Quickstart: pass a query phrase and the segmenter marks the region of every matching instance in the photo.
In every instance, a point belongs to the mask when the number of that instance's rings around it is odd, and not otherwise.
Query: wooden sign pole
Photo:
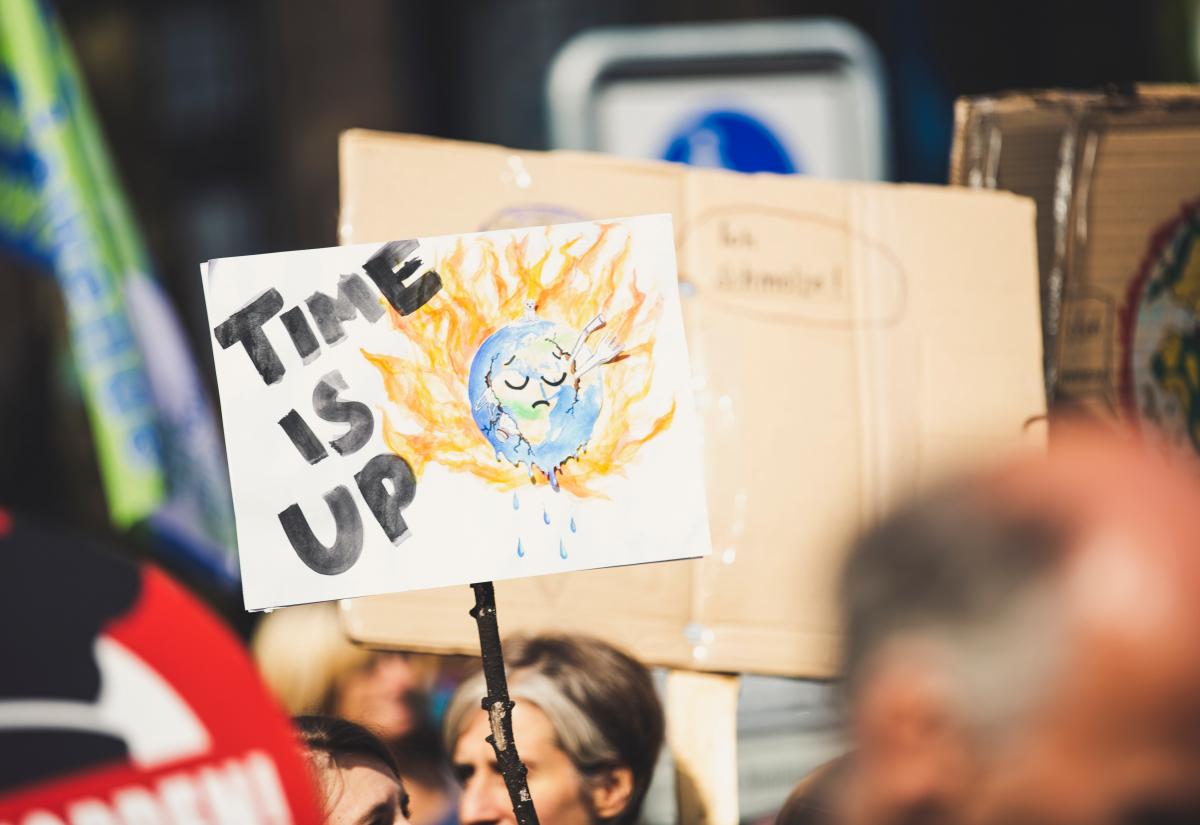
[[[510,797],[517,825],[539,825],[536,810],[528,788],[527,769],[519,757],[512,730],[512,710],[515,704],[509,697],[499,632],[493,582],[472,583],[476,603],[470,614],[477,623],[483,669],[487,691],[481,702],[482,707],[489,715],[491,734],[486,738],[493,749]]]

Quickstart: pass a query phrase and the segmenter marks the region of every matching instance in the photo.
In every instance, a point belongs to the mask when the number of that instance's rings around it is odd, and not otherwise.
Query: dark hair
[[[586,782],[615,767],[627,766],[633,775],[633,788],[626,808],[607,821],[621,825],[637,821],[664,738],[663,712],[651,676],[642,663],[606,642],[583,635],[547,634],[505,639],[503,650],[513,699],[537,704],[554,726],[558,745],[569,757]],[[451,752],[483,694],[481,675],[462,684],[446,714],[446,732]]]
[[[303,746],[311,755],[323,754],[336,764],[344,757],[352,755],[377,759],[385,765],[401,785],[401,809],[405,817],[409,818],[409,797],[404,787],[395,758],[387,746],[379,737],[363,726],[340,718],[315,715],[300,715],[292,718]]]
[[[986,492],[978,479],[967,479],[931,492],[890,515],[860,538],[852,548],[843,569],[840,597],[844,634],[842,655],[843,691],[848,698],[855,694],[868,660],[891,639],[904,635],[931,637],[936,634],[963,633],[1001,625],[1027,592],[1046,581],[1062,557],[1067,531],[1047,508],[1007,506]]]

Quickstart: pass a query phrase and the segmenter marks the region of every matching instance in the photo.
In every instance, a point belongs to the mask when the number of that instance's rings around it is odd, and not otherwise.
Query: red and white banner
[[[0,511],[0,722],[0,825],[288,825],[320,822],[312,781],[286,717],[271,698],[237,638],[164,573],[149,567],[134,567],[81,540],[15,523]]]

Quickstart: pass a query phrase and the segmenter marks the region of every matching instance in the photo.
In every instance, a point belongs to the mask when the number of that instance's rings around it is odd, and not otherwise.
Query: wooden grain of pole
[[[493,582],[472,583],[476,603],[470,614],[477,623],[483,670],[487,692],[481,701],[482,708],[489,716],[491,734],[486,738],[493,749],[509,794],[517,825],[538,825],[538,817],[528,788],[527,769],[519,757],[512,729],[512,711],[514,704],[509,697],[498,625]]]

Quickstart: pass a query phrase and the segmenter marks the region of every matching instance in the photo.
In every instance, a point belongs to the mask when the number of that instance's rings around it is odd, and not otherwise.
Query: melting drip
[[[512,506],[514,510],[519,510],[520,505],[518,495],[515,491],[513,495]]]
[[[576,523],[573,517],[570,518],[569,528],[572,533],[575,533],[577,529],[576,527]]]
[[[524,557],[525,553],[522,543],[520,538],[518,538],[517,553],[518,557]]]
[[[567,553],[563,539],[560,538],[560,543],[559,552],[560,558],[565,559],[567,558]]]
[[[551,522],[551,520],[547,510],[544,507],[543,514],[543,519],[545,524],[549,525]]]

